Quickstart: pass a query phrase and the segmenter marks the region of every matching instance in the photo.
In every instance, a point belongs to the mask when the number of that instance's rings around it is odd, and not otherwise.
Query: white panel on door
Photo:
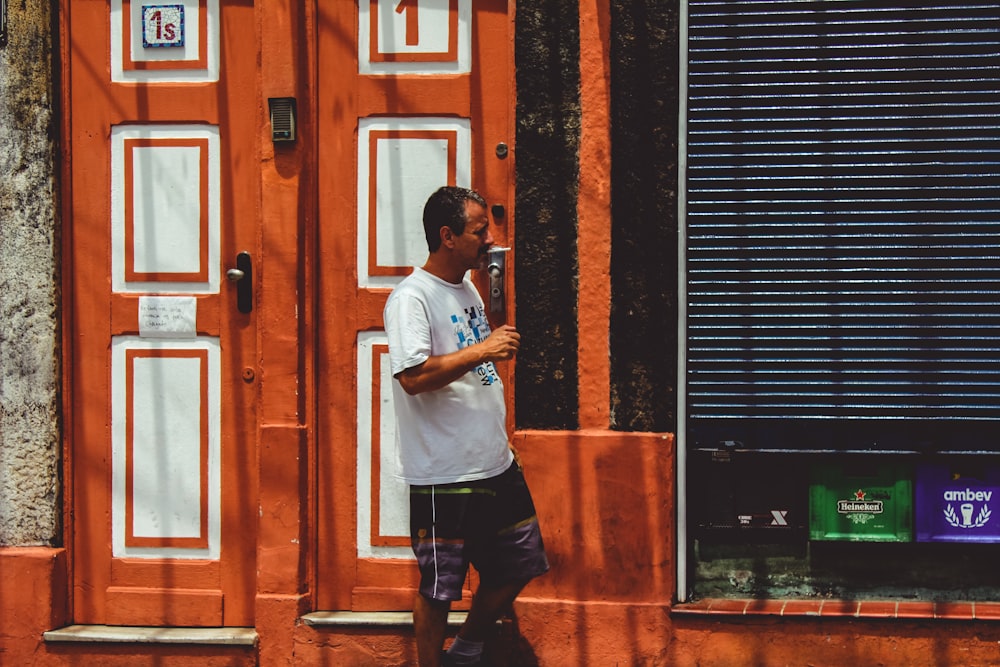
[[[190,339],[180,342],[121,336],[112,339],[112,525],[114,557],[218,559],[220,551],[220,368],[219,341],[215,338]]]
[[[382,332],[360,332],[358,339],[358,363],[357,376],[358,398],[357,532],[358,556],[364,558],[413,558],[409,535],[409,504],[407,484],[396,477],[395,421],[392,399],[391,375],[386,334]]]
[[[131,213],[125,234],[131,233],[133,256],[126,269],[138,274],[175,273],[199,274],[203,268],[200,250],[202,214],[199,197],[189,195],[201,192],[202,161],[207,158],[207,140],[204,147],[194,143],[183,145],[159,145],[126,140],[125,155],[127,162],[131,161],[132,170],[126,169],[126,212]]]
[[[115,292],[170,293],[218,293],[220,279],[219,239],[220,235],[220,162],[218,129],[213,126],[124,125],[112,127],[111,141],[112,287]]]
[[[422,209],[429,195],[443,185],[471,186],[471,159],[470,122],[466,118],[367,118],[359,122],[358,167],[358,273],[360,287],[392,287],[415,266],[423,264],[428,252],[422,224]]]
[[[111,81],[116,82],[139,83],[214,82],[219,80],[219,11],[218,0],[171,0],[167,2],[151,2],[136,0],[110,0]]]
[[[359,73],[364,74],[462,74],[471,72],[471,30],[472,0],[359,0]]]

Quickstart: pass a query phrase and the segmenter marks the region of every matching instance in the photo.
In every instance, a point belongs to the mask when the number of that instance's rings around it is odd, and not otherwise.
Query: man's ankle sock
[[[447,652],[455,664],[474,664],[480,660],[483,650],[484,642],[474,642],[465,640],[460,637],[456,637]]]

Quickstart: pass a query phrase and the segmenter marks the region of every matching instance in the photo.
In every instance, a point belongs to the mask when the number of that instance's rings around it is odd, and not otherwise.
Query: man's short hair
[[[463,234],[466,222],[466,202],[473,201],[486,209],[486,202],[480,194],[471,189],[454,186],[443,186],[430,195],[423,209],[423,224],[429,252],[436,252],[441,244],[440,229],[447,225],[456,236]]]

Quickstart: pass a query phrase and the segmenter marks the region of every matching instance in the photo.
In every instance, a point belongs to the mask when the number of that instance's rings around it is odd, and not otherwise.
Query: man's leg
[[[484,642],[488,639],[496,621],[502,614],[510,608],[517,596],[527,583],[527,580],[495,586],[481,584],[475,594],[465,622],[458,632],[458,636],[468,641],[479,642]]]
[[[440,667],[440,657],[447,628],[447,618],[450,607],[450,602],[433,600],[427,598],[418,592],[415,597],[413,610],[414,626],[417,643],[419,666],[424,667]]]
[[[520,469],[513,464],[503,475],[482,482],[494,492],[482,496],[483,503],[477,516],[483,527],[490,526],[473,549],[472,562],[480,572],[481,583],[473,598],[468,616],[457,637],[472,643],[484,643],[495,630],[496,620],[508,610],[527,583],[549,569],[533,502]]]

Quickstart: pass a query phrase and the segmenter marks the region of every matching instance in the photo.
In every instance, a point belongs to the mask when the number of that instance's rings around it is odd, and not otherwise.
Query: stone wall
[[[515,60],[517,89],[516,136],[515,238],[517,326],[522,335],[522,346],[518,352],[515,396],[517,428],[570,429],[578,428],[578,339],[577,312],[578,290],[577,214],[580,126],[579,17],[577,0],[538,0],[517,5],[516,20]]]
[[[56,161],[58,148],[57,85],[54,75],[58,51],[53,4],[45,0],[26,0],[8,3],[8,43],[0,49],[0,546],[57,545],[61,540],[59,389],[60,385],[59,216]]]
[[[611,169],[612,216],[611,243],[611,301],[610,334],[612,428],[624,431],[668,432],[676,430],[677,374],[677,294],[678,80],[678,3],[655,0],[610,0]]]

